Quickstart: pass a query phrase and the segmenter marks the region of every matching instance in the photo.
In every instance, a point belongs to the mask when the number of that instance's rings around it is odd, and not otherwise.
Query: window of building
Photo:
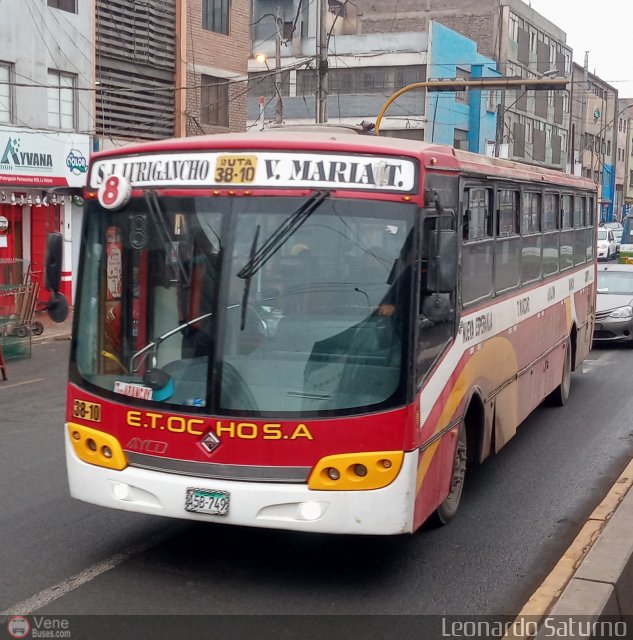
[[[456,102],[468,104],[468,91],[455,91],[455,98]],[[456,80],[470,80],[470,72],[467,70],[459,68],[456,68]]]
[[[406,85],[425,81],[425,67],[420,65],[400,67],[382,67],[346,68],[330,69],[328,76],[329,90],[334,94],[390,94]],[[313,70],[298,70],[296,75],[297,89],[297,95],[303,96],[314,95],[317,87],[318,74]],[[421,92],[425,89],[413,90],[413,93]]]
[[[204,124],[225,127],[229,127],[229,84],[228,80],[211,76],[201,75],[201,103],[200,108],[201,122]]]
[[[533,144],[533,120],[530,118],[525,118],[525,144]]]
[[[230,0],[203,0],[202,7],[203,14],[202,19],[202,24],[203,28],[212,31],[223,34],[229,34],[229,24]]]
[[[12,95],[10,81],[10,65],[4,63],[0,63],[0,122],[8,123],[11,122],[11,113]]]
[[[495,112],[499,103],[497,96],[497,91],[492,89],[488,91],[487,107],[487,111],[491,112]]]
[[[73,13],[77,13],[76,0],[47,0],[48,6],[54,8],[62,10]]]
[[[537,31],[534,27],[530,26],[529,27],[529,45],[530,51],[535,52],[536,52],[537,48]]]
[[[48,83],[49,87],[47,91],[48,103],[48,125],[54,128],[70,130],[76,128],[75,109],[75,90],[76,76],[57,71],[48,71]]]
[[[261,96],[268,97],[272,97],[277,95],[276,84],[276,75],[266,71],[264,72],[250,73],[248,77],[248,96],[257,98]],[[290,72],[286,70],[281,72],[279,91],[282,97],[289,96],[290,78]]]
[[[509,37],[513,42],[518,42],[518,34],[519,24],[517,16],[511,13],[509,17]]]
[[[453,148],[459,149],[468,150],[469,146],[468,141],[468,131],[456,128],[454,130],[454,137]]]
[[[564,112],[568,114],[570,106],[570,101],[569,94],[566,90],[565,92],[562,92],[563,101],[562,102],[562,107]]]

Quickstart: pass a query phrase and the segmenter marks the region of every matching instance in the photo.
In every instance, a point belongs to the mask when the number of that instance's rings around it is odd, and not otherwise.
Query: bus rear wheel
[[[555,406],[563,406],[567,403],[570,394],[571,380],[572,356],[572,349],[571,340],[568,338],[565,344],[565,353],[561,383],[547,398],[548,404]]]
[[[467,434],[465,421],[463,419],[459,428],[458,440],[456,446],[449,492],[447,497],[438,507],[431,518],[432,522],[436,525],[442,526],[447,524],[453,519],[457,512],[461,498],[464,484],[467,462]]]

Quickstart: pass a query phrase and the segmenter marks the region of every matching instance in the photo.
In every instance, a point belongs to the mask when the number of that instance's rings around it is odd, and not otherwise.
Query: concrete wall
[[[429,92],[428,125],[427,141],[453,145],[455,128],[468,131],[469,150],[478,153],[485,153],[487,140],[494,142],[496,126],[496,101],[490,111],[489,91],[468,91],[467,96],[468,103],[457,101],[455,92]],[[479,54],[475,42],[437,22],[430,21],[430,48],[428,72],[429,79],[456,78],[458,68],[469,72],[471,78],[498,76],[495,60]]]
[[[76,132],[91,133],[93,120],[94,52],[93,37],[94,9],[92,0],[77,0],[79,13],[72,13],[48,7],[46,2],[27,2],[23,0],[0,0],[0,61],[14,64],[15,81],[32,85],[48,85],[48,69],[76,75],[76,86],[87,91],[77,91],[76,106]],[[49,129],[47,113],[47,88],[29,87],[16,87],[14,92],[12,125],[41,129]]]

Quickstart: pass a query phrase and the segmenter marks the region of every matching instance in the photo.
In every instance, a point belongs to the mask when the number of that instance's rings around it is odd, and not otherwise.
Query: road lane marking
[[[51,586],[28,598],[19,602],[0,612],[0,616],[23,615],[29,615],[112,569],[124,562],[158,545],[183,530],[189,523],[178,523],[169,526],[142,542],[132,545],[126,550],[96,564],[58,583]]]
[[[25,385],[44,381],[44,379],[32,379],[34,380],[30,380],[12,384],[10,385],[4,385],[0,386],[0,391],[17,387]]]

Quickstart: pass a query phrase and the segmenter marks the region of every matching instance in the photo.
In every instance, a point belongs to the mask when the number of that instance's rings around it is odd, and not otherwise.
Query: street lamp
[[[275,21],[275,85],[276,97],[275,120],[275,124],[282,124],[283,120],[283,109],[281,91],[281,30],[283,25],[283,21],[279,15],[279,8],[277,16],[271,13],[264,14],[258,19],[260,20],[266,17],[272,17]],[[267,55],[260,53],[254,57],[260,63],[264,63],[268,71],[270,70],[267,60]]]

